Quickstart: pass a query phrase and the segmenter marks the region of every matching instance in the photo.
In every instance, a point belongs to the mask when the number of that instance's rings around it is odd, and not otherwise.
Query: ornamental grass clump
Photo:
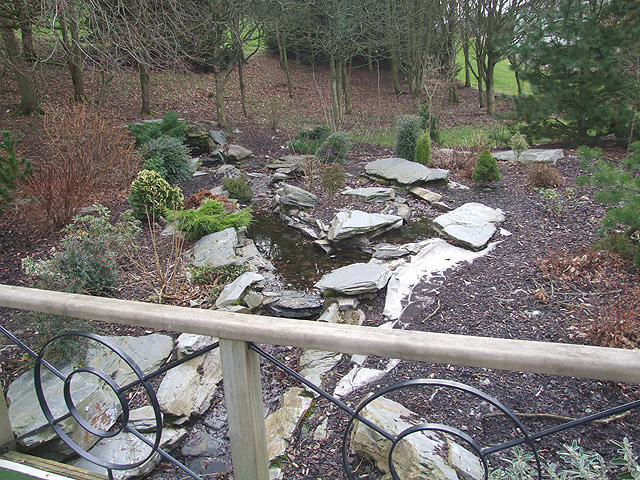
[[[182,204],[184,197],[179,187],[171,187],[167,181],[162,178],[158,172],[148,170],[144,170],[139,173],[137,177],[133,182],[127,199],[134,209],[134,217],[141,219],[148,218],[151,224],[155,218],[166,216],[169,211],[182,209]]]
[[[164,179],[171,183],[182,182],[190,179],[195,171],[194,165],[192,164],[188,147],[177,139],[169,137],[158,137],[160,138],[150,140],[141,148],[140,152],[144,162],[144,169],[158,172]]]
[[[352,145],[346,133],[342,132],[334,132],[325,139],[320,145],[315,153],[317,158],[324,163],[328,164],[336,162],[345,163],[347,155],[352,148]]]
[[[476,161],[476,165],[472,174],[472,179],[476,184],[485,185],[497,181],[501,179],[496,159],[491,154],[488,149],[484,149]]]
[[[397,118],[396,127],[395,154],[397,158],[402,158],[413,161],[415,156],[415,150],[417,141],[422,133],[421,124],[421,118],[416,115],[402,115]]]

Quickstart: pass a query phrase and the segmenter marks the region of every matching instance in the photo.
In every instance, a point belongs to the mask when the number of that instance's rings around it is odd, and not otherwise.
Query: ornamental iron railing
[[[358,478],[350,462],[351,435],[357,423],[364,424],[389,443],[388,463],[391,479],[400,480],[395,455],[400,450],[399,446],[407,437],[424,432],[436,432],[456,439],[475,455],[486,479],[489,474],[489,457],[524,444],[533,455],[538,478],[542,478],[542,465],[536,440],[610,416],[640,408],[640,399],[536,432],[530,432],[517,415],[497,399],[473,387],[449,380],[417,379],[394,384],[377,390],[353,408],[305,378],[259,346],[263,343],[346,353],[369,354],[393,358],[562,375],[640,383],[640,352],[627,350],[403,331],[391,331],[345,325],[318,324],[306,321],[197,310],[0,285],[0,305],[9,307],[154,328],[216,336],[220,341],[149,373],[144,373],[131,357],[113,342],[92,333],[67,332],[50,339],[38,353],[1,325],[0,332],[34,358],[34,389],[47,424],[37,430],[51,426],[61,440],[79,456],[105,469],[109,478],[114,479],[114,470],[128,470],[144,464],[156,453],[194,479],[201,479],[197,474],[160,448],[163,424],[161,409],[151,381],[169,370],[215,349],[220,349],[234,473],[234,478],[241,480],[268,479],[268,473],[262,392],[260,382],[260,358],[276,367],[344,412],[348,418],[343,434],[341,456],[345,476],[351,480]],[[399,432],[389,432],[363,414],[373,401],[390,394],[406,394],[422,388],[433,388],[461,393],[502,414],[511,426],[510,439],[489,445],[459,427],[437,422],[423,422],[410,425]],[[93,342],[113,352],[135,375],[135,379],[119,385],[112,376],[92,366],[82,366],[64,373],[46,360],[47,351],[55,342],[74,339]],[[127,431],[148,446],[148,450],[136,460],[128,463],[117,463],[96,456],[81,446],[65,432],[61,422],[73,418],[87,433],[99,438],[113,438]],[[78,375],[93,377],[108,387],[119,415],[114,426],[104,430],[87,421],[74,403],[71,384]],[[143,391],[154,412],[155,431],[150,440],[130,423],[130,391]],[[45,369],[60,379],[67,413],[55,415],[42,388],[42,376]],[[5,442],[0,449],[5,449],[37,432],[30,432]],[[0,410],[0,430],[10,428],[6,411]]]

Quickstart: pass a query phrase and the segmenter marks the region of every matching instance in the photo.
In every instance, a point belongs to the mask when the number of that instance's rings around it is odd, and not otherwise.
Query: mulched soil
[[[565,343],[590,343],[594,337],[588,333],[613,304],[626,301],[624,295],[640,290],[640,274],[616,256],[589,252],[605,210],[590,199],[592,191],[575,187],[575,178],[581,174],[575,152],[566,150],[566,158],[557,165],[565,184],[559,191],[563,202],[558,212],[549,212],[549,204],[527,185],[526,168],[500,162],[501,181],[486,188],[475,187],[461,171],[453,171],[453,180],[471,187],[467,190],[436,186],[431,189],[443,194],[445,202],[454,207],[473,200],[505,211],[504,229],[509,232],[491,254],[446,273],[439,283],[418,285],[401,320],[403,329]],[[536,414],[577,417],[640,398],[637,387],[607,382],[445,365],[403,362],[380,382],[346,397],[345,403],[354,408],[366,394],[394,382],[420,378],[439,378],[466,383],[500,399],[514,411],[533,415],[522,420],[534,432],[558,424],[558,419]],[[284,145],[297,131],[299,125],[310,126],[323,122],[326,105],[326,70],[293,64],[294,100],[288,99],[283,77],[274,58],[267,55],[252,60],[246,68],[251,118],[242,118],[234,84],[229,86],[228,113],[234,128],[241,130],[237,142],[253,150],[256,157],[246,169],[265,173],[264,164],[286,152]],[[340,464],[340,449],[347,416],[325,400],[318,400],[298,431],[281,463],[287,479],[346,478]],[[448,421],[489,442],[508,440],[513,434],[499,417],[480,417],[488,412],[486,406],[453,400],[444,389],[401,393],[397,398],[432,422]],[[29,285],[21,270],[21,260],[28,255],[46,253],[59,242],[59,233],[32,222],[17,212],[7,212],[0,226],[0,284]],[[384,71],[379,76],[362,68],[354,71],[353,89],[354,113],[350,120],[353,131],[365,124],[391,126],[395,115],[409,110],[409,96],[394,96]],[[157,74],[156,111],[174,110],[191,121],[213,117],[212,77],[187,73],[175,82],[171,75]],[[608,439],[640,439],[640,411],[603,424],[585,426],[541,441],[539,447],[545,458],[552,458],[561,444],[576,440],[587,450],[597,450],[611,460],[616,450]],[[16,88],[6,71],[1,81],[9,87],[0,92],[0,122],[20,139],[20,149],[35,162],[46,161],[41,118],[10,118],[7,113],[17,97]],[[462,103],[456,106],[439,101],[442,126],[478,123],[500,125],[476,106],[476,90],[460,88]],[[139,120],[135,75],[126,72],[116,78],[107,109],[123,121]],[[359,143],[348,156],[346,184],[353,187],[372,184],[362,176],[366,162],[392,154],[388,147]],[[66,98],[69,93],[65,69],[48,66],[41,74],[47,109]],[[309,213],[327,222],[339,208],[378,209],[382,207],[326,194],[316,185],[321,203]],[[13,346],[0,342],[0,377],[4,389],[25,368],[26,362]],[[277,396],[294,381],[266,366],[264,387],[270,411],[277,406]],[[369,326],[386,322],[382,315],[385,298],[380,294],[361,301]],[[0,309],[1,322],[28,341],[34,333],[7,309]],[[439,212],[408,195],[407,200],[416,217],[435,217]],[[352,368],[347,357],[329,374],[328,391]],[[210,176],[203,176],[181,185],[186,196],[204,187],[212,188]],[[147,294],[138,280],[118,293],[121,298],[144,299]],[[164,463],[153,478],[167,480],[185,477]],[[326,440],[313,440],[313,430],[328,417],[330,434]],[[353,463],[358,478],[373,478],[374,469],[367,462]],[[99,325],[99,332],[113,334],[143,333],[136,329]],[[275,348],[293,367],[300,352]],[[211,412],[187,425],[191,429],[206,428]],[[121,197],[106,204],[115,212],[123,211],[126,205]],[[453,166],[448,157],[434,153],[434,164]],[[268,127],[274,115],[282,113],[278,131]],[[624,152],[613,146],[606,151],[610,157],[620,158]],[[379,367],[386,359],[369,358],[366,366]],[[90,93],[98,89],[91,76],[88,82]],[[507,101],[499,101],[499,108],[504,112],[510,107]]]

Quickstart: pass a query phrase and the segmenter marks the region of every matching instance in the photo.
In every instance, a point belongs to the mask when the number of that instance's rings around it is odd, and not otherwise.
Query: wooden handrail
[[[157,329],[208,335],[231,340],[281,345],[351,354],[361,354],[408,360],[577,377],[633,383],[640,383],[640,351],[580,345],[542,342],[400,330],[379,329],[372,327],[336,324],[220,311],[195,309],[50,291],[14,286],[0,285],[0,306]]]

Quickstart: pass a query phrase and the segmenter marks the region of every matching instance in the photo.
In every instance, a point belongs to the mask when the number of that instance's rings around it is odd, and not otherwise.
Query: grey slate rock
[[[472,202],[463,205],[454,210],[436,218],[433,223],[434,227],[437,231],[457,244],[476,250],[483,249],[495,233],[497,229],[496,225],[504,221],[504,215],[500,210],[496,210],[481,204]]]
[[[391,271],[384,265],[373,263],[357,263],[343,267],[323,276],[321,280],[314,285],[323,292],[330,290],[345,295],[357,295],[367,293],[375,292],[385,287],[391,275]]]
[[[357,210],[338,212],[331,221],[327,235],[328,240],[336,242],[360,235],[368,234],[373,232],[380,233],[402,226],[403,221],[402,217],[395,215],[388,215],[373,213],[369,213]]]
[[[186,252],[187,257],[194,266],[200,266],[209,265],[213,267],[220,267],[229,265],[243,263],[236,255],[235,249],[238,245],[238,238],[235,228],[229,228],[219,232],[209,234],[197,241],[193,248],[188,252]]]
[[[369,163],[365,166],[365,170],[368,174],[397,182],[404,185],[409,185],[421,182],[444,180],[448,179],[450,171],[442,169],[432,169],[416,162],[412,162],[401,158],[385,158]]]

